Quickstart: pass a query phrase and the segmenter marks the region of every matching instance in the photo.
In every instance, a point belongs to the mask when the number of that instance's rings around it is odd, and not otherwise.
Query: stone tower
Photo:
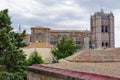
[[[108,13],[104,13],[103,9],[102,8],[100,12],[96,12],[95,14],[91,16],[91,22],[90,20],[91,26],[91,47],[94,48],[105,48],[114,47],[114,17],[112,12]]]

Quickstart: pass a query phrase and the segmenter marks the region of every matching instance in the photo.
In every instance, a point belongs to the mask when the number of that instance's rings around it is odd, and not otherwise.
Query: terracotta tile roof
[[[78,52],[73,55],[66,58],[65,59],[69,61],[76,62],[80,62],[82,61],[87,62],[85,61],[90,62],[110,62],[108,61],[112,62],[116,61],[120,61],[120,48],[111,48],[109,49],[96,49],[84,50],[80,52]]]
[[[85,33],[87,31],[85,30],[53,30],[49,31],[52,33],[53,32],[62,32],[69,33],[74,32],[81,33]],[[89,30],[89,32],[90,32],[90,31]]]
[[[31,43],[27,46],[24,48],[52,48],[53,46],[51,44],[42,42],[35,42]]]
[[[63,62],[59,63],[49,64],[44,64],[44,66],[46,66],[56,68],[65,69],[75,71],[83,72],[87,73],[91,73],[101,75],[109,76],[113,77],[117,77],[120,78],[120,68],[119,70],[120,66],[120,62]]]
[[[30,29],[50,29],[50,28],[39,26],[35,26],[37,27],[33,27]]]
[[[50,30],[51,33],[59,33],[57,32],[61,33],[59,32],[63,33],[66,32],[64,33],[69,33],[73,32],[78,33],[83,33],[83,35],[86,31],[87,30],[52,30],[49,28],[47,27],[37,26],[35,27],[30,28],[32,29],[43,30],[48,29],[46,30]],[[91,33],[90,32],[88,29],[87,32]]]

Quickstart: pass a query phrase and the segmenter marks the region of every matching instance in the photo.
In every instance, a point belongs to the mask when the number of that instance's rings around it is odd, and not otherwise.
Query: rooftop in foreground
[[[68,57],[64,59],[59,60],[59,63],[51,64],[43,64],[46,66],[57,68],[63,69],[67,69],[77,71],[89,73],[93,73],[96,74],[109,76],[113,77],[117,77],[120,78],[120,68],[119,70],[120,66],[120,48],[111,48],[107,49],[98,49],[88,50],[84,50],[80,52],[78,52],[74,54],[73,55]]]
[[[120,80],[120,78],[112,77],[104,75],[100,75],[96,74],[83,72],[70,70],[66,69],[55,68],[41,65],[36,65],[38,64],[30,66],[28,68],[28,79],[32,80],[35,79],[39,78],[41,80],[41,79],[44,80],[49,80],[47,79],[52,80],[54,79],[55,80]]]
[[[63,63],[49,64],[44,64],[44,66],[52,67],[55,68],[66,69],[70,70],[83,72],[96,74],[101,75],[109,76],[114,77],[120,78],[120,62],[103,62],[105,63],[98,62],[100,63],[96,62],[98,63],[93,62],[95,63],[91,62],[61,62]]]

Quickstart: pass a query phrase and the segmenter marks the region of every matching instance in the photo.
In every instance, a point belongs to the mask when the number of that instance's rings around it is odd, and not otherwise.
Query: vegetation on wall
[[[52,50],[52,52],[56,59],[58,60],[62,58],[64,58],[73,54],[73,53],[77,51],[78,47],[79,46],[76,46],[73,39],[66,39],[63,37],[56,45]]]
[[[0,80],[25,80],[26,76],[26,64],[25,66],[26,62],[25,64],[26,60],[25,62],[26,58],[25,55],[24,55],[22,50],[20,48],[24,47],[25,46],[27,45],[23,42],[23,40],[25,36],[25,31],[22,32],[24,33],[18,34],[20,33],[16,33],[14,32],[12,27],[11,26],[11,22],[10,18],[8,14],[8,10],[6,9],[1,11],[0,12]]]

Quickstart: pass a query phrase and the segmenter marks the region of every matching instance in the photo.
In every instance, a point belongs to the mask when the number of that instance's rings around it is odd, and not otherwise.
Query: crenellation
[[[99,12],[97,12],[93,15],[92,16],[91,21],[92,19],[91,28],[92,33],[91,36],[92,36],[91,39],[92,45],[93,43],[96,47],[94,48],[104,48],[115,47],[113,46],[114,44],[114,17],[112,12],[108,13],[105,13],[103,10],[103,9]],[[92,24],[95,23],[97,24]],[[94,27],[96,28],[93,28]]]

